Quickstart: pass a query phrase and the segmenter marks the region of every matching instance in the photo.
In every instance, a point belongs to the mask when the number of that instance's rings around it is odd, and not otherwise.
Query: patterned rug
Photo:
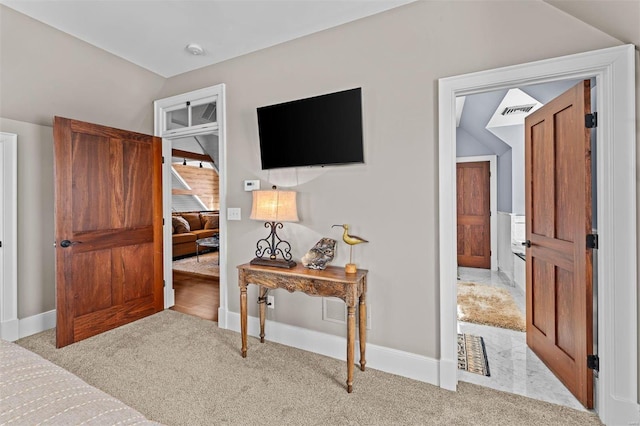
[[[457,334],[458,350],[458,369],[486,376],[490,376],[488,361],[486,354],[486,350],[483,338],[481,337],[468,334]]]
[[[199,263],[197,260],[196,256],[186,258],[173,261],[173,270],[175,271],[210,277],[212,276],[219,277],[219,261],[218,252],[211,252],[199,256]]]
[[[457,294],[458,316],[458,320],[461,321],[509,329],[522,332],[526,331],[526,322],[523,313],[519,310],[513,297],[510,292],[506,289],[493,286],[469,282],[458,282]]]

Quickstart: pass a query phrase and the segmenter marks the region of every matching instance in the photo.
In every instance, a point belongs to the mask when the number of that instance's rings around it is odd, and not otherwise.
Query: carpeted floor
[[[260,344],[258,339],[249,337],[248,358],[240,357],[240,337],[238,333],[219,329],[215,323],[168,310],[61,349],[55,349],[54,329],[22,339],[16,342],[58,364],[145,414],[149,418],[168,425],[207,425],[222,424],[255,425],[534,425],[601,425],[596,415],[460,382],[456,393],[435,386],[368,368],[365,372],[355,371],[353,394],[345,391],[346,368],[344,362],[270,342]]]
[[[493,286],[468,282],[459,282],[457,293],[458,315],[458,320],[461,321],[474,323],[509,329],[517,331],[526,331],[526,322],[524,316],[517,306],[514,299],[508,290]]]

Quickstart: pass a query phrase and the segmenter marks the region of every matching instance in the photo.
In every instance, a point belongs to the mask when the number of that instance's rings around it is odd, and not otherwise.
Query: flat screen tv
[[[262,170],[291,167],[360,163],[364,163],[361,88],[358,88],[257,108],[257,112]]]

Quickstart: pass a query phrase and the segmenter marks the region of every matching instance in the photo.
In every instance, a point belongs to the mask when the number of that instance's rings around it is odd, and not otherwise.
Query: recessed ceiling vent
[[[527,113],[532,110],[535,106],[537,104],[526,104],[528,105],[509,106],[504,108],[502,112],[501,111],[501,115],[506,116],[517,114],[523,114]]]

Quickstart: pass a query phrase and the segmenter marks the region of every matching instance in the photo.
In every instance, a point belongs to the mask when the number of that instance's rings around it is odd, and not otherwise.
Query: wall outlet
[[[275,297],[271,295],[270,297],[268,294],[267,299],[267,307],[270,309],[275,309]]]

